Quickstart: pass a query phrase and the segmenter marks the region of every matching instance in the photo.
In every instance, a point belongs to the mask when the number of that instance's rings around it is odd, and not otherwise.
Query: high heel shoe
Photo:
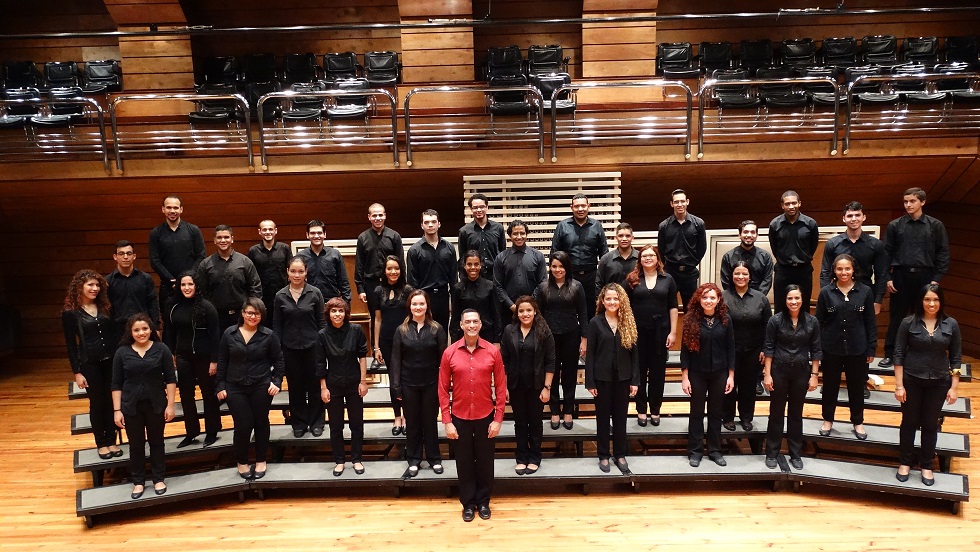
[[[353,467],[355,474],[360,475],[364,474],[365,472],[365,467],[362,465],[364,464],[356,463],[352,465],[354,466]],[[360,464],[360,467],[357,466]]]
[[[107,460],[107,459],[111,459],[113,457],[113,453],[114,452],[111,451],[104,453],[97,453],[100,459]]]
[[[562,426],[567,430],[571,430],[573,427],[573,421],[568,420],[570,421],[566,421],[562,422]]]
[[[552,430],[558,430],[561,426],[561,422],[559,421],[550,421],[550,426]]]
[[[927,486],[932,486],[936,483],[934,477],[927,478],[925,475],[920,473],[920,477],[923,484]]]
[[[640,427],[647,427],[648,423],[648,419],[645,417],[637,417],[637,422]]]
[[[131,499],[137,499],[141,497],[145,491],[145,485],[140,485],[141,489],[139,491],[135,491],[136,485],[134,485],[134,489],[131,494]]]
[[[650,423],[651,421],[652,426],[656,427],[660,425],[661,421],[661,419],[659,415],[655,415],[657,416],[651,416]]]

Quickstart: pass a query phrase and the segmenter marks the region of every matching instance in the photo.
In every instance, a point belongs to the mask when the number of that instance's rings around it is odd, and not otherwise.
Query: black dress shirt
[[[149,241],[149,252],[151,267],[163,282],[168,282],[175,279],[181,273],[185,271],[194,270],[205,257],[205,247],[202,233],[198,227],[182,220],[176,230],[171,230],[169,224],[165,222],[151,230]]]
[[[588,216],[585,223],[580,226],[571,216],[557,223],[553,236],[551,251],[565,251],[569,255],[573,271],[583,270],[588,271],[595,270],[599,260],[608,250],[607,238],[600,222]]]
[[[705,222],[697,216],[687,213],[684,223],[679,222],[675,216],[671,215],[660,223],[658,229],[658,246],[665,264],[690,267],[697,267],[700,263],[707,250]]]
[[[424,237],[411,246],[408,252],[406,266],[408,283],[416,289],[421,289],[430,293],[447,291],[457,280],[459,274],[455,248],[445,238],[439,238],[436,248],[428,243]]]
[[[150,275],[133,267],[132,273],[128,277],[115,270],[106,277],[108,285],[107,293],[112,308],[111,313],[116,330],[117,340],[121,337],[129,317],[138,313],[146,313],[152,321],[152,329],[159,329],[160,307],[156,291],[156,287]]]
[[[247,256],[252,262],[259,276],[262,286],[262,297],[272,299],[278,291],[287,285],[287,267],[291,254],[291,249],[286,243],[275,241],[271,250],[267,249],[262,242],[254,245],[247,251]],[[267,309],[272,305],[266,305]]]
[[[342,256],[337,249],[327,246],[323,246],[319,254],[314,253],[311,248],[304,248],[297,253],[306,260],[307,268],[307,282],[320,290],[323,300],[327,301],[332,298],[339,297],[350,303],[352,298],[347,270]]]
[[[124,415],[137,415],[137,404],[144,400],[149,401],[154,412],[162,413],[167,405],[166,386],[177,382],[173,356],[169,348],[162,343],[153,341],[142,358],[129,344],[117,348],[113,361],[111,391],[121,391],[121,409]]]
[[[732,321],[735,338],[737,353],[758,352],[762,351],[768,322],[772,315],[772,309],[766,295],[759,291],[749,288],[744,295],[740,296],[735,288],[723,291],[723,298]]]
[[[819,323],[815,317],[805,312],[800,312],[796,329],[793,328],[790,315],[784,311],[772,317],[767,324],[764,351],[765,357],[773,359],[773,365],[797,365],[810,364],[812,360],[822,360],[822,353]]]
[[[201,262],[198,268],[198,276],[204,296],[213,303],[216,309],[224,313],[240,310],[246,298],[251,297],[262,298],[262,285],[258,273],[250,260],[242,254],[233,251],[228,260],[224,259],[216,252]]]
[[[877,339],[877,329],[874,310],[874,298],[871,288],[859,282],[855,282],[848,294],[844,295],[835,283],[822,288],[818,296],[815,314],[821,326],[821,341],[823,351],[842,356],[858,356],[869,357],[874,356]]]
[[[426,324],[420,329],[417,322],[409,320],[406,327],[401,325],[395,329],[391,360],[388,365],[391,385],[395,391],[396,397],[401,398],[403,388],[435,388],[438,382],[440,361],[448,342],[444,329],[437,323]]]
[[[596,389],[596,381],[612,382],[628,380],[631,386],[638,386],[640,382],[640,371],[638,361],[638,348],[635,344],[631,349],[626,349],[621,345],[619,332],[613,333],[605,317],[605,313],[601,313],[590,320],[587,330],[587,348],[585,368],[585,385],[587,389]]]
[[[855,259],[855,268],[859,281],[872,289],[875,303],[882,303],[886,289],[888,266],[888,259],[883,242],[863,231],[857,241],[851,241],[845,233],[830,238],[826,243],[824,248],[820,274],[820,288],[830,285],[834,278],[833,262],[840,254],[847,254]]]
[[[562,335],[570,334],[584,337],[590,319],[583,285],[571,278],[566,278],[563,286],[559,289],[549,278],[535,289],[533,295],[544,318],[553,334]]]
[[[474,221],[461,227],[458,236],[458,247],[460,256],[465,255],[467,251],[474,250],[479,253],[482,264],[481,275],[488,280],[493,280],[493,266],[497,255],[506,248],[505,231],[503,225],[487,218],[487,224],[482,228]],[[459,275],[460,280],[466,277],[462,270]]]
[[[950,262],[950,252],[948,236],[943,223],[936,218],[923,214],[917,221],[907,214],[890,222],[886,230],[885,247],[891,269],[925,269],[931,272],[933,281],[939,282],[949,270]]]
[[[319,332],[316,346],[315,361],[316,376],[320,379],[325,379],[327,384],[333,386],[346,387],[357,386],[361,381],[360,360],[367,355],[367,343],[364,333],[360,327],[346,322],[339,329],[330,324]]]
[[[769,227],[769,235],[770,247],[777,263],[784,266],[801,266],[808,265],[812,267],[811,263],[819,242],[819,228],[814,219],[800,213],[795,223],[790,223],[783,213],[772,220]]]
[[[271,329],[260,325],[250,340],[246,343],[238,326],[231,326],[224,331],[220,342],[215,387],[216,393],[227,389],[228,385],[239,386],[248,386],[256,384],[266,385],[270,383],[281,389],[284,375],[284,359],[279,340]]]
[[[387,256],[392,255],[404,259],[404,250],[401,237],[399,233],[386,226],[380,234],[372,228],[367,229],[358,236],[356,245],[355,268],[354,280],[358,294],[370,291],[364,287],[366,281],[380,281],[384,275],[385,260]]]
[[[316,344],[318,332],[325,326],[324,313],[324,299],[319,290],[307,282],[298,300],[294,300],[288,285],[277,292],[274,301],[273,331],[280,340],[283,347],[296,350],[313,348]]]
[[[709,373],[725,370],[734,370],[735,362],[735,338],[732,320],[726,315],[724,321],[716,317],[702,319],[700,326],[699,350],[695,352],[690,350],[682,340],[680,355],[680,363],[681,367],[698,372]],[[713,321],[712,325],[708,324],[709,320]]]
[[[930,336],[922,320],[910,315],[904,319],[898,329],[894,354],[894,365],[903,367],[903,373],[919,378],[940,380],[949,378],[951,369],[960,368],[962,361],[962,343],[959,325],[955,319],[947,316],[938,323],[933,336]]]
[[[216,309],[208,300],[201,298],[201,314],[194,313],[194,302],[185,298],[180,293],[175,301],[171,302],[164,314],[164,342],[173,353],[184,358],[190,358],[195,356],[209,359],[209,362],[217,362],[220,339],[222,334]]]
[[[500,253],[494,263],[494,284],[497,290],[499,300],[508,308],[513,305],[514,300],[522,295],[531,295],[536,287],[547,278],[547,263],[542,253],[531,247],[526,245],[520,248],[512,247],[506,249]]]
[[[82,310],[62,311],[62,322],[69,360],[73,373],[77,374],[81,372],[83,366],[92,366],[101,361],[112,358],[112,353],[119,344],[109,342],[113,333],[111,318],[100,313],[93,317]]]
[[[499,343],[503,327],[497,294],[492,281],[481,276],[476,281],[472,281],[466,276],[453,286],[451,292],[452,316],[450,324],[450,332],[452,341],[457,341],[463,337],[463,333],[460,327],[460,314],[467,309],[474,309],[479,313],[482,323],[480,334],[481,337],[492,343]]]
[[[638,259],[638,251],[633,247],[627,257],[623,258],[618,249],[609,250],[600,260],[597,271],[596,286],[597,291],[603,286],[610,283],[616,283],[626,287],[625,281],[626,277],[636,266]]]
[[[774,266],[772,257],[768,251],[754,246],[747,250],[740,245],[727,252],[722,258],[720,282],[724,290],[734,289],[732,277],[734,269],[739,262],[744,262],[748,268],[750,275],[749,287],[767,295],[772,287],[773,272]]]
[[[507,377],[507,387],[511,390],[519,388],[530,388],[538,391],[544,387],[546,373],[554,373],[556,356],[554,339],[551,331],[545,328],[543,336],[539,337],[536,328],[532,327],[525,338],[522,334],[520,323],[509,324],[504,330],[500,345],[500,351]]]
[[[626,286],[637,327],[641,329],[651,330],[660,328],[669,327],[670,322],[669,318],[670,310],[677,310],[677,289],[675,280],[668,274],[658,274],[656,282],[653,289],[647,288],[645,276],[641,270],[639,278],[639,282],[636,287]]]

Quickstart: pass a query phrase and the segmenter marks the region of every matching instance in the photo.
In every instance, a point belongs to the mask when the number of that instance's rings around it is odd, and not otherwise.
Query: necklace
[[[709,328],[713,327],[713,326],[715,322],[715,317],[712,316],[712,317],[706,319],[706,323]]]

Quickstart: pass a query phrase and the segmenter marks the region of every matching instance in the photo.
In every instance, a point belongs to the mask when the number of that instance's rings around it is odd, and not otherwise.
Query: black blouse
[[[219,348],[218,364],[215,385],[216,393],[227,389],[227,385],[248,386],[255,384],[273,384],[281,389],[284,372],[284,359],[279,341],[271,329],[260,325],[247,344],[237,326],[231,326],[223,332]]]
[[[184,358],[189,358],[193,356],[208,358],[210,362],[217,362],[218,358],[219,345],[222,333],[219,323],[216,309],[210,301],[202,298],[201,303],[204,310],[204,320],[197,320],[194,315],[194,306],[192,301],[186,300],[182,297],[171,303],[164,313],[164,342],[175,354]]]
[[[381,316],[381,324],[379,330],[379,343],[393,343],[395,332],[399,325],[403,323],[409,315],[409,310],[406,303],[407,297],[414,289],[406,284],[401,290],[391,294],[392,288],[386,284],[382,284],[373,290]],[[384,360],[389,363],[389,358]]]
[[[400,326],[396,328],[389,367],[390,382],[398,398],[402,397],[402,387],[421,388],[419,387],[433,387],[437,384],[441,357],[447,346],[447,336],[441,325],[434,321],[430,324],[424,324],[420,329],[416,321],[409,319],[407,328]]]
[[[137,404],[141,401],[149,401],[154,412],[162,413],[167,406],[166,385],[176,384],[177,379],[171,350],[164,344],[159,342],[151,342],[150,347],[142,357],[128,344],[117,349],[113,361],[111,391],[121,391],[121,409],[124,415],[132,415],[137,413]]]
[[[328,385],[343,386],[356,386],[361,382],[360,359],[367,355],[367,342],[364,333],[360,327],[347,322],[339,328],[335,328],[331,323],[319,331],[316,346],[316,374],[319,379],[325,379]]]
[[[877,339],[877,329],[874,308],[874,293],[872,289],[860,282],[856,282],[848,294],[844,295],[834,281],[820,290],[815,313],[821,327],[821,343],[823,351],[842,356],[856,356],[869,357],[874,356]]]
[[[658,274],[657,280],[653,290],[646,287],[646,279],[641,269],[639,277],[639,283],[633,288],[626,286],[637,327],[641,329],[650,330],[669,326],[670,322],[669,316],[670,310],[677,310],[677,287],[673,278],[668,274]]]
[[[735,337],[736,353],[760,352],[763,347],[767,324],[772,315],[772,311],[767,296],[760,291],[749,288],[744,295],[740,296],[734,287],[723,292],[723,299],[728,308],[728,313],[731,318]]]
[[[112,358],[112,354],[118,344],[110,343],[110,337],[112,333],[112,322],[110,317],[99,313],[93,316],[82,310],[62,311],[62,324],[70,362],[73,373],[77,374],[81,372],[83,366],[90,367],[102,361]]]
[[[606,319],[604,313],[600,313],[590,320],[587,330],[587,348],[585,370],[586,389],[596,389],[596,381],[605,381],[609,382],[629,380],[630,385],[638,386],[640,382],[640,373],[638,361],[638,348],[635,344],[631,349],[626,349],[621,345],[619,332],[613,333]]]
[[[306,283],[298,300],[294,300],[288,285],[277,292],[274,301],[273,330],[281,342],[283,347],[295,350],[309,349],[315,346],[318,331],[325,326],[324,315],[324,299],[320,290],[314,286]]]
[[[493,282],[481,276],[475,281],[470,281],[468,277],[455,283],[451,290],[452,312],[452,318],[450,324],[450,332],[453,342],[463,338],[463,333],[460,327],[460,314],[466,309],[472,308],[479,313],[482,323],[480,336],[491,343],[499,343],[500,335],[503,325],[501,318],[498,299]]]
[[[564,285],[560,288],[554,286],[549,278],[535,288],[533,296],[537,302],[543,316],[553,334],[560,335],[570,334],[574,335],[585,336],[589,318],[584,289],[581,283],[571,278],[566,278]]]
[[[773,365],[797,365],[808,364],[813,360],[822,360],[822,349],[820,343],[820,328],[817,319],[808,313],[800,312],[796,330],[792,325],[791,319],[788,313],[783,312],[777,314],[770,319],[767,325],[764,347],[765,357],[773,359]]]
[[[509,389],[515,389],[520,387],[531,388],[538,390],[543,388],[545,380],[545,374],[554,373],[556,356],[554,339],[551,330],[546,331],[541,339],[537,336],[537,331],[533,329],[524,337],[519,323],[507,325],[501,338],[500,348],[501,357],[505,367],[507,384]]]
[[[735,360],[735,339],[732,320],[727,314],[723,321],[717,317],[703,319],[700,324],[699,351],[695,352],[688,349],[682,340],[680,355],[681,367],[690,370],[707,373],[725,370],[734,370]],[[708,324],[708,320],[713,320],[712,325]]]
[[[947,316],[939,322],[933,336],[929,335],[922,320],[910,315],[904,319],[899,327],[896,339],[894,358],[895,366],[903,366],[903,373],[923,379],[932,379],[939,380],[949,378],[951,369],[959,368],[962,362],[962,345],[960,329],[956,319]]]

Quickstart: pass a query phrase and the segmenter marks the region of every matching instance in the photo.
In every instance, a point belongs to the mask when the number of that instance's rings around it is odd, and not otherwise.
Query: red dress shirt
[[[476,347],[472,353],[467,349],[464,338],[451,344],[444,352],[441,359],[438,386],[438,392],[443,424],[451,423],[453,414],[460,419],[473,420],[481,419],[494,412],[494,422],[503,422],[506,391],[506,379],[505,370],[499,350],[484,339],[479,338]],[[450,407],[450,388],[452,388],[452,407]],[[494,403],[494,395],[500,399]]]

